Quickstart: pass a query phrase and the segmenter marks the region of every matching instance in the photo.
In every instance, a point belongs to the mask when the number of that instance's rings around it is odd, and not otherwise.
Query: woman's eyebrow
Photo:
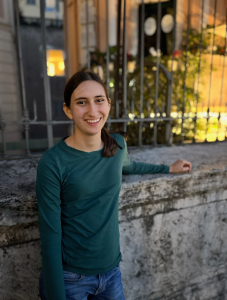
[[[85,99],[86,100],[88,98],[84,97],[80,97],[75,99],[76,100],[84,100]]]
[[[89,98],[84,97],[80,97],[75,99],[76,100],[85,100]],[[104,95],[98,95],[93,98],[106,97]]]

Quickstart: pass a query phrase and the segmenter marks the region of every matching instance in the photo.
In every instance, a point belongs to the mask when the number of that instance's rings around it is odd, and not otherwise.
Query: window
[[[56,0],[46,0],[46,11],[52,12],[55,11],[56,7]]]
[[[36,0],[27,0],[27,5],[35,5],[36,4]]]
[[[47,72],[48,76],[64,76],[65,74],[64,55],[64,51],[60,50],[50,49],[48,50],[47,51]]]

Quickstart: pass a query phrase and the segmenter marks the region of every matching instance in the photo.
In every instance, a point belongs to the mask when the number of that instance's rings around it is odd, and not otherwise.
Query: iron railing
[[[171,66],[169,71],[161,62],[160,50],[161,44],[161,16],[162,2],[158,0],[157,19],[157,42],[156,46],[157,52],[156,61],[152,61],[149,66],[154,79],[154,85],[153,100],[144,100],[144,93],[145,85],[148,81],[144,74],[146,66],[144,52],[144,35],[145,7],[144,0],[141,0],[140,53],[140,58],[137,62],[140,69],[140,73],[137,82],[132,83],[133,74],[130,75],[127,70],[127,33],[126,10],[127,0],[118,0],[118,16],[117,43],[118,49],[115,64],[114,82],[115,90],[110,86],[111,76],[109,68],[110,58],[110,49],[108,41],[109,11],[108,6],[110,0],[106,0],[106,66],[103,66],[105,70],[105,80],[108,92],[114,96],[114,113],[107,120],[107,129],[118,128],[122,125],[125,132],[131,124],[138,124],[138,130],[137,145],[143,146],[143,133],[151,127],[149,145],[158,146],[157,136],[160,123],[164,126],[164,145],[172,145],[172,126],[173,122],[179,122],[181,128],[179,144],[184,144],[185,140],[185,122],[190,119],[194,127],[193,128],[193,137],[191,142],[197,143],[196,134],[198,120],[204,119],[206,123],[205,128],[205,142],[207,142],[208,127],[211,116],[210,107],[210,102],[212,83],[215,29],[217,9],[217,0],[214,3],[214,12],[213,37],[211,54],[210,75],[210,81],[207,110],[202,115],[198,113],[198,101],[201,66],[203,36],[204,0],[201,1],[201,22],[198,67],[197,90],[195,94],[196,101],[195,110],[186,114],[185,110],[187,97],[187,88],[186,83],[189,65],[188,65],[190,25],[191,0],[188,0],[188,8],[186,38],[186,48],[184,56],[183,97],[181,104],[178,100],[174,104],[177,108],[174,116],[171,112],[173,105],[174,67],[173,69],[176,37],[176,0],[174,0],[174,26],[172,32],[172,43]],[[54,143],[53,136],[53,126],[61,124],[69,124],[72,129],[73,124],[72,121],[56,121],[52,119],[51,100],[49,79],[47,73],[46,55],[45,22],[45,0],[40,0],[42,47],[43,75],[45,94],[46,116],[46,121],[37,121],[36,106],[34,106],[35,116],[33,120],[29,119],[29,115],[26,103],[26,96],[24,84],[24,80],[20,39],[20,31],[18,1],[14,0],[17,34],[21,87],[21,95],[23,107],[23,118],[17,122],[5,122],[3,116],[0,111],[1,150],[3,159],[7,157],[7,149],[5,135],[6,126],[16,124],[24,126],[25,138],[25,156],[32,155],[29,146],[29,127],[32,125],[43,125],[47,127],[47,136],[49,149]],[[227,25],[226,27],[225,44],[224,48],[219,110],[216,117],[219,125],[223,117],[227,119],[227,111],[222,113],[220,109],[223,98],[223,88],[224,80],[227,33]],[[86,42],[87,44],[87,69],[91,70],[88,24],[89,9],[88,0],[86,0],[86,12],[87,34]],[[123,28],[121,25],[121,13],[123,7]],[[218,137],[220,126],[218,125],[216,141],[219,141]],[[136,88],[139,93],[139,99],[135,99],[136,95]],[[68,27],[67,12],[66,15],[65,26]],[[161,87],[161,76],[163,76],[164,83]],[[159,94],[165,89],[164,97]],[[66,39],[68,42],[68,34],[66,29]],[[70,67],[69,60],[67,68],[69,72]],[[135,107],[137,106],[137,115],[135,115]],[[66,0],[64,8],[67,9]],[[123,32],[123,39],[120,37]],[[225,142],[227,137],[225,133]],[[225,105],[227,109],[227,101]]]

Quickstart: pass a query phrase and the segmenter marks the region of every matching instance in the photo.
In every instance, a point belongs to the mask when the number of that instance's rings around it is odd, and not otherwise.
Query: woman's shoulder
[[[55,145],[45,151],[42,155],[38,163],[39,167],[41,165],[55,165],[56,163],[56,162],[55,158],[59,156],[59,143]]]
[[[125,147],[125,145],[127,138],[127,134],[125,132],[121,131],[117,132],[110,132],[111,137],[123,148]]]

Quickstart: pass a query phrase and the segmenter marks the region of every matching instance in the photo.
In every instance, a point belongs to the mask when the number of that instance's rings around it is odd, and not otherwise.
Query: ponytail
[[[104,143],[104,148],[102,156],[105,157],[110,157],[115,155],[117,151],[117,147],[120,147],[118,148],[123,149],[111,136],[109,131],[105,128],[103,127],[101,131],[101,138]],[[127,136],[125,132],[114,132],[121,134],[125,139],[126,141]]]

